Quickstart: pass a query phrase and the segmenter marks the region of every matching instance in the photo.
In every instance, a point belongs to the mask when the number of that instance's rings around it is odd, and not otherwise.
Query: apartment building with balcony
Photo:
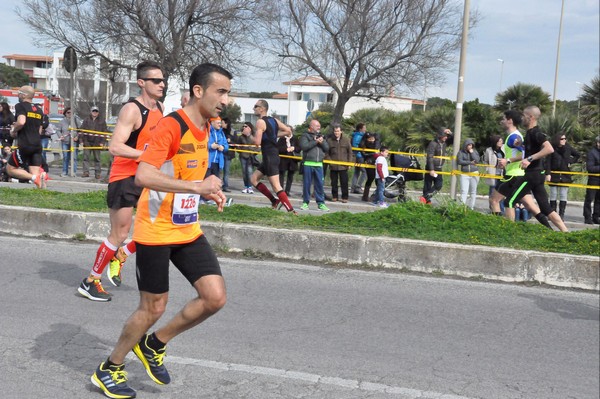
[[[71,76],[63,67],[62,52],[54,52],[53,56],[44,56],[17,54],[3,55],[7,65],[21,69],[29,76],[30,85],[50,98],[60,98],[69,107],[74,102],[76,111],[79,115],[86,116],[92,105],[98,106],[107,117],[117,114],[123,102],[140,94],[135,78],[135,71],[130,71],[123,69],[116,70],[103,63],[99,58],[89,58],[79,57],[78,66],[74,74],[74,101],[71,101]]]

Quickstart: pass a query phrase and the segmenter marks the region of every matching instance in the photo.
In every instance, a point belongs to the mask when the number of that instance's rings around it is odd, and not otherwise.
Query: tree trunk
[[[342,96],[339,96],[335,105],[334,111],[332,117],[332,123],[336,123],[339,124],[342,122],[343,116],[344,111],[346,103],[350,100],[350,96],[344,95],[340,95]]]

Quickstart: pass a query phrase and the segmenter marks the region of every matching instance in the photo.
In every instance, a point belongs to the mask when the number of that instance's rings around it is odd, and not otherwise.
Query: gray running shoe
[[[78,292],[85,297],[93,301],[111,301],[111,295],[105,291],[101,283],[100,279],[96,279],[91,282],[87,282],[87,278],[84,278],[78,289]]]

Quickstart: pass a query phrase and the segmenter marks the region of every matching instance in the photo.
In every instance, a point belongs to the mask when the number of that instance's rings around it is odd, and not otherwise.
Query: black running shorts
[[[156,245],[152,246],[136,243],[136,257],[137,281],[139,290],[155,294],[161,294],[169,291],[169,261],[172,261],[175,266],[192,285],[200,278],[209,275],[222,275],[218,260],[205,236],[201,234],[196,240],[186,244]]]
[[[498,186],[497,191],[505,197],[504,203],[505,207],[514,208],[515,203],[519,202],[524,196],[530,192],[527,181],[524,176],[512,176],[501,180],[501,184]]]
[[[279,154],[276,152],[267,152],[263,151],[262,156],[262,162],[257,169],[264,175],[268,177],[275,176],[280,174],[279,168],[280,160]]]
[[[14,167],[19,168],[25,168],[28,166],[41,166],[43,162],[42,154],[43,150],[41,146],[31,146],[27,147],[20,147],[15,150],[8,160],[8,164]]]
[[[107,206],[111,209],[116,210],[124,208],[136,207],[143,188],[134,184],[135,177],[131,176],[124,179],[109,183],[107,194]]]

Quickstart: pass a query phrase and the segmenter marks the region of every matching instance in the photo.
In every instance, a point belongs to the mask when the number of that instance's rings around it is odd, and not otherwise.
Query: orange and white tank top
[[[204,179],[208,164],[208,124],[200,129],[193,124],[181,109],[163,118],[156,127],[151,140],[139,160],[141,162],[146,162],[158,168],[164,173],[176,179],[192,181],[200,181]],[[138,202],[134,226],[133,240],[147,245],[183,244],[193,241],[202,234],[199,222],[198,209],[200,196],[195,194],[158,192],[145,187]]]

